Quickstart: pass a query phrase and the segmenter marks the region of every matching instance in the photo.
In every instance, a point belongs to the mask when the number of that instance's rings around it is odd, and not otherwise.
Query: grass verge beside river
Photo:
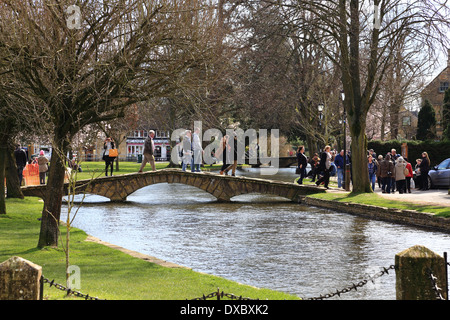
[[[254,299],[283,300],[299,299],[298,297],[280,292],[244,285],[219,277],[209,275],[182,268],[168,268],[133,257],[118,250],[93,242],[85,241],[87,237],[86,233],[78,229],[72,229],[70,236],[70,264],[79,266],[81,275],[81,287],[78,291],[93,297],[110,300],[181,300],[197,298],[219,290],[224,292]],[[23,200],[17,199],[7,199],[7,215],[0,215],[0,263],[14,256],[19,256],[41,266],[44,277],[65,286],[65,255],[61,245],[57,248],[47,247],[42,249],[36,248],[40,230],[40,219],[43,203],[37,198],[28,197]],[[66,293],[44,283],[44,299],[52,300],[67,299]],[[65,240],[66,230],[62,225],[60,238]],[[83,298],[70,297],[77,301]]]
[[[397,209],[402,209],[415,210],[419,212],[425,212],[434,214],[437,216],[450,217],[450,207],[432,205],[411,203],[411,202],[387,199],[375,193],[336,193],[328,192],[326,193],[321,193],[312,195],[310,196],[315,198],[334,201],[354,203],[370,205],[381,207]]]
[[[133,257],[123,252],[98,243],[86,241],[87,235],[82,230],[72,229],[71,236],[70,264],[79,266],[81,274],[81,287],[78,291],[100,299],[117,300],[178,300],[193,299],[220,290],[224,292],[254,299],[283,300],[299,299],[299,297],[267,289],[260,289],[241,284],[218,277],[180,268],[168,268]],[[15,199],[7,199],[7,215],[0,215],[0,263],[14,256],[19,256],[43,267],[43,276],[65,286],[65,254],[60,244],[59,248],[48,248],[40,249],[36,247],[39,238],[41,210],[44,204],[37,198],[28,197],[23,200]],[[376,194],[334,193],[322,193],[309,196],[321,199],[345,202],[351,202],[400,209],[412,209],[422,212],[427,212],[446,217],[450,217],[450,208],[444,207],[415,204],[386,199]],[[100,162],[86,162],[82,164],[83,172],[78,173],[77,179],[87,179],[104,174],[104,165]],[[44,285],[44,298],[51,300],[68,299],[63,291]],[[115,175],[137,172],[141,164],[120,162],[120,172],[114,172]],[[167,168],[168,163],[157,163],[157,169]],[[66,229],[62,225],[60,239],[64,240]],[[145,171],[151,170],[148,164]],[[69,297],[76,300],[81,298]],[[216,165],[210,169],[217,169]]]

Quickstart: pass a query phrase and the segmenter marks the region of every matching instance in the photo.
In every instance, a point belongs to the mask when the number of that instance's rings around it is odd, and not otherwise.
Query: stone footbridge
[[[161,183],[176,183],[188,185],[196,187],[205,191],[216,197],[218,201],[230,201],[232,197],[244,194],[255,193],[276,195],[297,202],[300,196],[321,192],[325,192],[325,190],[315,186],[301,185],[293,183],[255,178],[226,176],[215,173],[203,172],[199,173],[185,172],[179,169],[162,169],[162,170],[113,176],[107,176],[89,180],[81,180],[76,182],[75,194],[81,194],[85,193],[99,195],[108,198],[112,201],[118,202],[122,202],[126,201],[129,195],[142,188],[151,185]],[[39,186],[35,186],[21,187],[25,196],[32,196],[44,198],[46,187],[44,184]],[[68,189],[68,184],[66,183],[64,189],[65,195],[67,195]]]

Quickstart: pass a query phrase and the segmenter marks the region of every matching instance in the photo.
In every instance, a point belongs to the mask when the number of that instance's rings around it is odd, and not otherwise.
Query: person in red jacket
[[[406,169],[408,170],[408,174],[404,176],[406,177],[406,192],[411,193],[411,180],[413,177],[413,171],[412,166],[408,161],[406,157],[404,159],[406,162]]]

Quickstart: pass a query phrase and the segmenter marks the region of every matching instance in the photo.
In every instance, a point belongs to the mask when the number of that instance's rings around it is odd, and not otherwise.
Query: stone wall
[[[428,228],[444,232],[450,232],[450,218],[440,217],[430,213],[426,213],[413,210],[404,210],[360,204],[319,199],[311,197],[302,196],[300,202],[310,206],[312,206],[329,209],[335,211],[339,211],[368,218],[370,219],[379,220],[401,224]]]
[[[162,169],[164,170],[153,171],[142,173],[136,173],[105,177],[101,177],[93,180],[85,180],[77,182],[76,193],[85,193],[94,194],[106,197],[113,201],[126,201],[127,196],[140,189],[147,186],[160,183],[180,183],[196,187],[209,193],[215,197],[220,201],[230,201],[231,198],[238,195],[252,193],[271,194],[286,198],[298,202],[299,196],[323,192],[326,190],[315,186],[301,185],[294,183],[270,180],[257,178],[225,176],[207,172],[197,173],[187,172],[177,169]],[[46,186],[39,186],[23,187],[22,189],[24,196],[35,196],[44,198]],[[65,194],[67,195],[68,183],[65,186]]]

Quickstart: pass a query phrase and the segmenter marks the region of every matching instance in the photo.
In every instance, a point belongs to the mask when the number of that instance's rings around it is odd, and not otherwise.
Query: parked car
[[[447,158],[447,159],[443,161],[438,165],[432,168],[431,169],[428,174],[429,185],[431,189],[432,188],[446,187],[446,188],[450,187],[450,158]]]

